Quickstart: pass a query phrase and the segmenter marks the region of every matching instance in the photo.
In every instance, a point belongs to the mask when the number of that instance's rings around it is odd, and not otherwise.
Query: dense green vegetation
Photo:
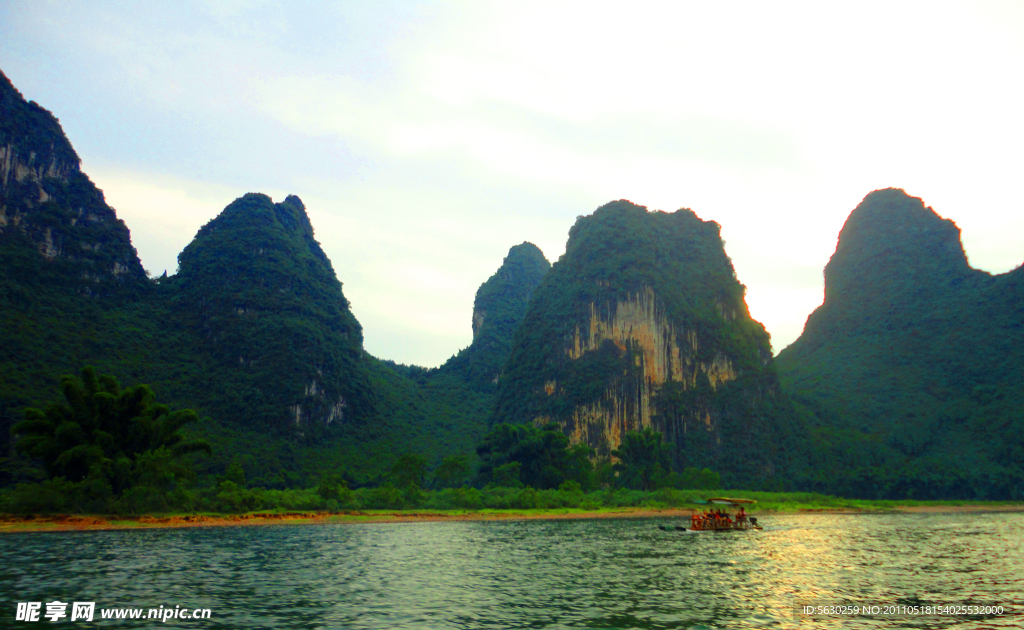
[[[783,383],[806,416],[813,445],[811,463],[802,487],[854,497],[1020,499],[1024,493],[1024,372],[1024,267],[997,277],[969,268],[956,226],[899,189],[869,194],[851,215],[841,233],[837,250],[826,269],[826,302],[809,317],[803,336],[779,355],[777,362]]]
[[[722,476],[707,469],[701,470],[688,466],[682,473],[673,473],[670,453],[672,445],[664,442],[663,436],[649,427],[641,431],[630,431],[623,436],[622,445],[611,453],[617,460],[595,458],[595,453],[584,443],[571,444],[558,425],[552,423],[542,426],[527,424],[501,424],[494,427],[476,449],[480,458],[476,486],[531,487],[541,490],[577,488],[587,492],[599,488],[616,487],[648,491],[666,487],[683,488],[718,488]]]
[[[85,363],[124,382],[147,383],[171,406],[195,409],[203,419],[184,430],[213,444],[214,455],[195,462],[200,482],[212,482],[231,466],[241,467],[252,484],[278,490],[312,485],[325,469],[341,471],[356,484],[380,483],[400,453],[417,452],[435,464],[445,457],[461,455],[471,461],[491,408],[490,397],[469,387],[460,374],[393,365],[364,354],[360,326],[351,313],[333,269],[316,240],[301,202],[295,196],[276,204],[262,194],[245,195],[205,226],[181,255],[178,275],[148,280],[131,246],[128,230],[78,168],[78,160],[55,118],[43,109],[25,102],[4,77],[0,84],[3,141],[26,161],[18,167],[41,167],[40,175],[2,181],[0,209],[7,222],[0,222],[0,372],[0,485],[32,481],[30,468],[12,444],[10,430],[28,407],[42,407],[59,385],[60,374],[77,373]]]
[[[773,362],[767,332],[750,317],[716,223],[701,221],[692,211],[652,212],[625,201],[610,203],[573,225],[565,255],[552,267],[533,244],[516,245],[477,294],[473,317],[474,342],[438,370],[394,364],[365,354],[360,328],[297,196],[276,204],[264,194],[246,194],[204,227],[179,257],[179,274],[152,279],[143,271],[126,228],[83,172],[55,117],[22,97],[0,73],[0,143],[18,163],[0,186],[0,485],[0,510],[164,509],[225,511],[415,506],[470,508],[617,505],[619,498],[715,487],[801,489],[861,498],[1022,498],[1024,470],[1024,267],[996,277],[969,268],[955,226],[899,190],[873,192],[849,218],[826,274],[826,302],[809,318],[804,335]],[[592,309],[603,316],[648,289],[655,293],[658,311],[690,344],[681,348],[694,382],[669,381],[645,393],[643,348],[609,341],[570,362],[567,350],[577,328],[587,330]],[[601,431],[574,431],[575,410],[613,399],[634,419],[648,403],[655,431],[625,432],[616,451]],[[87,422],[70,400],[98,397],[119,400],[130,417],[148,419],[166,435],[145,448],[125,443],[102,414]],[[713,385],[706,369],[727,362],[736,377]],[[111,377],[61,380],[86,364]],[[174,448],[205,441],[213,452],[181,456]],[[64,411],[46,406],[59,387],[70,397]],[[196,414],[175,415],[151,400],[154,392],[172,408],[194,409]],[[591,441],[570,447],[568,434],[584,436]],[[64,424],[93,427],[80,435]]]
[[[167,280],[174,319],[190,333],[194,355],[206,383],[217,383],[217,389],[199,388],[204,408],[221,421],[241,421],[246,428],[312,434],[336,422],[363,421],[373,416],[374,396],[368,380],[361,328],[350,310],[329,260],[313,237],[313,231],[301,201],[294,195],[275,205],[266,195],[248,194],[229,205],[220,215],[201,228],[193,241],[179,255],[179,272]]]
[[[529,424],[500,424],[491,430],[477,449],[480,459],[478,482],[482,484],[490,483],[507,487],[533,487],[541,490],[557,488],[568,481],[588,490],[596,485],[591,461],[592,451],[587,445],[581,443],[571,447],[568,439],[557,425],[551,424],[540,427]]]
[[[133,321],[128,304],[145,296],[150,287],[131,242],[127,228],[104,202],[102,194],[79,169],[79,160],[54,116],[37,104],[26,102],[6,77],[0,72],[0,143],[9,161],[0,181],[0,325],[3,339],[0,345],[0,484],[19,477],[8,430],[23,417],[24,407],[43,404],[56,388],[58,375],[79,370],[83,363],[92,363],[104,371],[119,374],[140,369],[140,358],[149,351],[146,338],[156,325],[140,326],[141,320]],[[110,311],[115,308],[125,308],[116,315]],[[105,360],[89,361],[92,356]]]
[[[493,395],[501,371],[511,351],[514,336],[525,316],[533,293],[551,266],[540,250],[531,243],[525,242],[511,248],[502,265],[478,290],[475,298],[473,317],[473,343],[453,357],[441,368],[442,372],[457,375],[478,391]]]
[[[9,240],[0,249],[0,320],[6,335],[0,347],[0,437],[4,443],[0,469],[6,484],[24,480],[23,467],[9,441],[9,428],[19,421],[26,407],[43,405],[58,385],[58,375],[77,372],[85,362],[126,382],[147,383],[171,406],[194,408],[205,419],[186,430],[214,445],[214,456],[196,464],[201,478],[221,476],[231,462],[239,462],[254,484],[275,489],[308,487],[324,469],[341,469],[354,481],[365,484],[382,477],[400,452],[419,452],[434,463],[449,455],[471,456],[484,432],[491,405],[488,395],[475,391],[459,375],[378,361],[347,343],[334,344],[341,334],[316,329],[316,316],[294,311],[318,308],[312,297],[274,321],[273,313],[257,313],[247,321],[234,321],[226,303],[237,304],[228,297],[206,300],[201,309],[188,310],[189,300],[203,301],[202,293],[191,292],[184,278],[147,280],[136,293],[97,297],[74,291],[74,273],[43,259],[26,235],[13,230],[0,236]],[[328,403],[338,401],[328,389],[331,367],[358,367],[358,378],[344,379],[337,389],[344,401],[340,416],[327,423]],[[344,308],[338,286],[333,307],[327,299],[325,308]],[[295,426],[295,404],[303,405],[301,426]],[[221,318],[210,316],[208,327],[201,318],[203,312],[220,312]],[[326,337],[321,354],[316,354],[317,337]],[[306,358],[323,358],[319,366],[305,364]],[[306,387],[315,381],[316,393]],[[349,401],[361,398],[363,407]]]
[[[24,420],[12,427],[16,450],[41,467],[46,480],[37,484],[19,484],[13,493],[14,501],[24,508],[58,506],[80,511],[115,511],[167,509],[170,501],[182,501],[182,493],[195,478],[185,455],[201,451],[211,453],[207,442],[188,439],[181,434],[182,427],[199,419],[193,410],[171,411],[167,406],[157,404],[152,391],[144,385],[122,389],[115,378],[108,375],[98,376],[93,368],[87,367],[81,372],[81,380],[69,376],[60,380],[64,403],[51,403],[43,410],[32,408],[26,410]]]
[[[437,510],[470,510],[547,509],[566,508],[592,510],[629,507],[661,508],[675,506],[694,506],[694,502],[713,495],[707,491],[664,488],[651,492],[613,487],[586,492],[571,484],[559,489],[538,490],[531,487],[506,487],[493,485],[482,488],[469,487],[409,490],[389,484],[352,490],[341,484],[302,489],[271,490],[260,488],[244,488],[226,478],[215,487],[186,491],[179,505],[172,505],[168,512],[204,513],[237,513],[280,510],[285,511],[326,510],[335,511],[424,509]],[[33,495],[33,500],[27,503],[17,491],[0,491],[0,514],[31,514],[66,513],[70,505],[56,492]],[[128,510],[109,512],[94,509],[90,513],[131,514]]]
[[[642,431],[628,431],[618,449],[612,451],[612,455],[620,460],[612,467],[619,477],[621,485],[646,490],[652,490],[662,485],[673,485],[663,481],[671,472],[670,450],[672,445],[664,442],[662,435],[648,426]]]
[[[633,508],[663,509],[668,508],[701,508],[711,497],[722,496],[750,498],[758,502],[749,509],[750,513],[847,510],[862,511],[886,511],[900,508],[982,506],[1000,507],[1008,502],[974,501],[861,500],[806,492],[787,493],[738,490],[683,490],[667,487],[652,492],[613,487],[587,492],[574,488],[545,490],[491,486],[480,489],[467,487],[421,491],[409,496],[393,486],[352,490],[343,487],[278,490],[252,489],[240,490],[229,482],[222,482],[222,489],[188,492],[188,507],[152,512],[158,514],[223,514],[325,511],[347,514],[358,521],[359,517],[386,515],[400,516],[403,509],[415,514],[500,516],[503,512],[539,516],[577,511],[605,512]],[[24,510],[10,491],[0,490],[0,513],[29,515],[66,513],[66,508],[40,509],[38,500],[34,509]]]
[[[403,509],[423,507],[438,509],[533,509],[679,505],[689,500],[680,490],[718,488],[721,476],[711,471],[688,468],[680,474],[673,473],[661,435],[648,430],[628,433],[617,455],[623,458],[613,466],[608,461],[595,467],[585,444],[572,445],[557,426],[501,425],[493,428],[476,447],[480,463],[473,487],[466,484],[472,469],[466,456],[448,456],[435,466],[422,454],[407,452],[395,458],[387,471],[371,479],[354,477],[352,468],[334,468],[317,475],[313,488],[270,488],[249,482],[246,468],[252,457],[234,459],[222,473],[197,479],[185,454],[196,452],[199,466],[210,463],[212,451],[208,442],[186,439],[178,430],[198,419],[192,410],[171,413],[167,407],[155,404],[151,390],[144,385],[122,390],[113,378],[97,376],[87,367],[80,382],[68,376],[61,380],[67,405],[50,405],[45,413],[31,408],[15,429],[18,450],[40,467],[46,481],[19,484],[15,489],[0,493],[0,513],[52,513],[56,512],[131,513],[162,511],[202,511]]]
[[[671,460],[676,468],[713,467],[721,471],[727,483],[764,486],[787,478],[791,457],[780,449],[796,431],[797,418],[778,391],[768,335],[762,326],[750,318],[743,298],[744,292],[725,253],[718,224],[700,220],[692,211],[652,212],[623,200],[602,206],[589,216],[576,219],[564,254],[536,289],[499,384],[494,422],[525,423],[542,420],[559,422],[569,432],[576,430],[576,409],[603,404],[611,397],[627,417],[639,417],[645,404],[638,393],[650,384],[644,378],[643,350],[628,340],[622,347],[611,340],[573,360],[569,356],[577,329],[586,336],[593,312],[606,319],[615,315],[618,302],[637,301],[642,293],[653,290],[657,310],[679,334],[677,354],[696,375],[692,386],[676,380],[651,388],[652,424],[672,442]],[[608,458],[611,447],[601,429],[581,430],[599,457]],[[735,369],[735,379],[712,386],[707,377],[708,366],[727,363]]]

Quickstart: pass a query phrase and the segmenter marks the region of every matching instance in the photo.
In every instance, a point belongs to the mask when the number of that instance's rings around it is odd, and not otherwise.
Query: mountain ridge
[[[440,371],[458,373],[478,391],[492,394],[496,389],[500,374],[511,350],[515,333],[525,316],[533,293],[552,266],[538,247],[528,241],[511,248],[497,271],[479,287],[475,297],[472,318],[473,339],[471,345],[458,353],[441,366]]]
[[[653,427],[674,444],[673,462],[676,468],[713,466],[727,482],[759,483],[773,476],[785,458],[778,456],[775,401],[778,396],[768,335],[762,326],[750,318],[740,283],[724,250],[718,223],[703,221],[687,208],[673,213],[653,212],[622,199],[599,207],[591,216],[579,217],[571,230],[566,251],[538,287],[514,343],[499,390],[493,423],[557,422],[573,443],[587,443],[601,459],[608,459],[627,431]]]
[[[33,102],[27,102],[4,74],[0,71],[0,236],[8,250],[35,248],[51,264],[42,270],[42,277],[52,282],[75,282],[77,291],[88,295],[103,296],[144,289],[146,274],[131,242],[127,227],[105,201],[103,194],[80,169],[80,160],[52,113]]]
[[[0,330],[0,451],[12,453],[9,430],[24,409],[53,397],[59,376],[90,364],[125,383],[151,383],[163,401],[208,415],[195,430],[215,444],[215,456],[198,467],[207,480],[238,463],[252,483],[270,488],[310,485],[323,474],[341,470],[352,483],[380,484],[399,455],[416,453],[435,464],[446,455],[469,455],[492,424],[555,421],[575,443],[586,443],[607,459],[626,431],[653,426],[675,445],[672,465],[714,468],[730,486],[810,489],[865,498],[1020,498],[1024,481],[1024,356],[1024,266],[996,276],[970,268],[955,225],[900,189],[874,191],[849,215],[825,272],[825,300],[808,318],[803,335],[773,360],[767,331],[751,317],[716,224],[689,211],[653,212],[624,200],[606,204],[571,227],[565,254],[552,266],[531,243],[513,246],[497,271],[478,290],[472,315],[473,343],[438,369],[401,366],[369,356],[362,347],[362,331],[298,196],[277,203],[262,193],[243,194],[200,230],[181,255],[178,275],[149,280],[131,243],[131,233],[85,174],[56,117],[20,94],[0,73]],[[8,458],[0,472],[6,484],[28,478],[23,464]]]
[[[207,366],[222,365],[216,378],[224,382],[236,378],[237,395],[229,405],[241,404],[237,396],[261,400],[248,412],[249,422],[282,428],[280,401],[287,401],[290,412],[288,424],[304,435],[313,426],[363,419],[372,413],[373,395],[365,374],[361,326],[352,314],[333,268],[313,234],[313,229],[301,200],[293,194],[277,205],[266,195],[250,192],[231,203],[215,218],[202,227],[179,256],[179,272],[166,281],[175,313],[201,341],[195,351],[208,357]],[[208,404],[217,409],[222,404],[211,400]]]
[[[996,276],[969,267],[956,225],[898,188],[872,192],[851,212],[826,271],[826,299],[808,318],[803,334],[776,357],[781,383],[806,410],[817,433],[821,475],[815,488],[867,498],[912,494],[923,497],[1010,498],[1020,495],[1024,475],[1019,460],[1007,453],[1021,451],[1020,432],[1009,427],[1024,428],[1019,383],[1024,377],[1024,362],[1016,348],[1024,347],[1024,274],[1022,267]]]

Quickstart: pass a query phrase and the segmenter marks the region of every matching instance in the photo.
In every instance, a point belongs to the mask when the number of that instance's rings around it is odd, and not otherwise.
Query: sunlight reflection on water
[[[843,617],[803,614],[801,606],[996,605],[1019,612],[1024,601],[1024,514],[893,514],[889,515],[789,515],[764,517],[762,532],[683,533],[659,531],[657,519],[422,523],[405,524],[203,528],[106,532],[11,534],[0,537],[0,587],[6,607],[0,626],[12,626],[17,601],[96,601],[97,608],[177,606],[212,609],[212,621],[200,622],[207,628],[291,627],[296,628],[796,628],[829,621],[843,627],[990,628],[1019,627],[1020,617],[852,615]],[[195,628],[198,622],[168,620],[161,628]],[[151,622],[107,621],[120,627],[148,627]]]

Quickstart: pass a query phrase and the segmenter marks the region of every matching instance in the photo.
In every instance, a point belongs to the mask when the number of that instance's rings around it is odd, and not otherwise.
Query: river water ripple
[[[357,525],[230,527],[94,532],[8,534],[0,537],[0,627],[35,627],[15,620],[16,603],[62,601],[96,601],[95,623],[61,620],[64,627],[267,628],[645,628],[1018,628],[1024,611],[1024,513],[981,514],[841,514],[764,516],[764,532],[682,533],[659,531],[657,524],[674,524],[664,519],[457,522]],[[100,608],[155,608],[210,608],[211,620],[128,621],[99,620]],[[926,606],[1003,606],[1003,616],[886,614],[886,607],[903,610]],[[807,606],[849,606],[844,615],[805,612]],[[863,606],[880,606],[878,613],[865,615]]]

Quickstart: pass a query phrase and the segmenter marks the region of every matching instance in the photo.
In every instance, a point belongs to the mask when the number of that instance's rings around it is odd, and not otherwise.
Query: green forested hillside
[[[0,468],[0,480],[16,475],[20,467],[11,462],[10,426],[21,419],[24,406],[42,402],[56,390],[60,374],[79,372],[81,356],[103,357],[104,368],[116,362],[120,370],[139,374],[158,367],[161,359],[141,360],[156,326],[137,318],[132,305],[149,295],[154,286],[146,280],[126,227],[106,204],[101,193],[79,169],[79,161],[52,114],[35,103],[27,103],[6,77],[0,72],[0,340],[0,456],[7,465]]]
[[[247,428],[286,433],[312,434],[335,424],[366,422],[374,413],[374,395],[367,378],[360,325],[353,316],[329,261],[316,241],[302,202],[295,195],[276,205],[266,195],[248,194],[229,205],[220,215],[201,228],[195,238],[179,255],[179,273],[166,281],[175,323],[184,327],[194,342],[193,352],[205,382],[218,384],[204,398],[202,405],[218,418],[240,422]]]
[[[749,314],[731,264],[724,251],[717,224],[700,220],[692,211],[652,212],[624,200],[602,206],[593,215],[579,218],[571,231],[565,255],[555,264],[536,291],[499,385],[495,422],[558,422],[569,435],[592,446],[600,457],[608,458],[624,433],[652,425],[672,443],[674,468],[710,466],[722,472],[726,484],[759,484],[779,480],[789,468],[789,455],[781,449],[797,422],[779,392],[767,333]]]
[[[511,350],[513,338],[526,313],[533,293],[551,266],[540,250],[531,243],[525,242],[511,248],[501,267],[477,290],[473,314],[473,343],[450,359],[440,370],[444,373],[458,375],[480,393],[494,394],[501,370]]]
[[[494,482],[522,461],[510,459],[521,443],[556,442],[552,422],[575,448],[550,459],[564,464],[560,477],[540,465],[521,474],[552,486],[593,456],[602,473],[577,476],[588,484],[609,483],[612,456],[631,435],[646,435],[680,475],[676,479],[714,478],[731,487],[805,489],[865,498],[1022,498],[1024,482],[1024,267],[996,277],[969,267],[955,226],[898,189],[872,192],[849,217],[826,271],[826,301],[809,317],[803,336],[773,360],[768,335],[750,316],[716,225],[688,211],[652,212],[623,200],[608,204],[573,225],[564,256],[553,267],[530,242],[512,247],[502,265],[477,293],[472,316],[473,343],[436,370],[371,358],[362,348],[362,333],[299,198],[291,196],[278,203],[257,192],[243,195],[201,229],[179,258],[179,274],[152,279],[143,270],[125,225],[84,173],[56,118],[36,103],[28,103],[0,73],[0,487],[38,478],[41,463],[18,453],[11,429],[30,407],[43,408],[59,391],[60,378],[89,366],[130,388],[147,383],[162,404],[196,411],[200,420],[181,427],[182,440],[205,439],[213,455],[193,454],[194,465],[211,496],[225,483],[225,504],[243,506],[244,485],[280,489],[333,480],[324,487],[379,485],[396,476],[396,462],[455,470],[485,460],[479,483]],[[490,431],[523,437],[508,449],[487,449]]]
[[[302,204],[294,196],[277,205],[262,195],[245,195],[204,228],[181,256],[181,271],[175,277],[141,281],[134,291],[106,298],[75,291],[75,273],[40,256],[35,243],[21,231],[7,231],[0,253],[0,315],[6,334],[0,357],[0,389],[5,437],[26,406],[41,406],[52,397],[61,374],[75,374],[88,363],[128,384],[147,383],[170,405],[197,409],[205,419],[188,431],[213,443],[214,457],[199,458],[199,473],[219,476],[233,461],[242,467],[249,483],[274,488],[311,485],[325,471],[340,472],[357,484],[382,479],[401,453],[421,453],[433,467],[447,454],[472,457],[486,429],[493,399],[459,369],[428,370],[380,361],[362,351],[360,326],[352,316],[331,267],[314,240]],[[476,364],[492,370],[503,362],[501,342],[523,304],[504,305],[502,297],[525,302],[516,280],[536,284],[530,277],[544,271],[527,250],[525,258],[515,253],[534,246],[517,246],[511,255],[514,271],[499,294],[485,300],[493,314],[483,351],[473,345],[460,356],[481,358]],[[22,479],[17,471],[24,467],[6,444],[6,480]],[[336,417],[330,418],[332,394],[339,391],[344,403]]]
[[[197,460],[199,473],[220,476],[232,462],[241,467],[249,482],[269,487],[309,486],[324,472],[344,473],[355,481],[379,478],[403,452],[423,455],[432,465],[448,454],[471,455],[486,426],[491,398],[470,389],[459,375],[402,369],[364,354],[360,324],[353,317],[331,264],[316,241],[302,202],[295,196],[276,204],[263,194],[245,194],[204,227],[180,255],[178,275],[148,280],[131,245],[128,229],[79,168],[79,161],[55,117],[34,103],[27,103],[4,76],[0,75],[0,155],[3,159],[0,205],[0,435],[2,446],[1,483],[31,479],[30,462],[15,455],[9,429],[23,418],[23,409],[51,401],[63,374],[77,374],[87,364],[129,386],[146,383],[171,407],[197,409],[203,420],[185,430],[214,444],[214,455]]]
[[[996,277],[968,267],[956,226],[899,189],[873,192],[851,214],[840,235],[837,250],[825,270],[826,301],[809,317],[802,337],[778,356],[777,364],[784,386],[811,416],[817,456],[810,486],[856,497],[971,498],[1020,498],[1024,479],[1024,352],[1024,268]]]

